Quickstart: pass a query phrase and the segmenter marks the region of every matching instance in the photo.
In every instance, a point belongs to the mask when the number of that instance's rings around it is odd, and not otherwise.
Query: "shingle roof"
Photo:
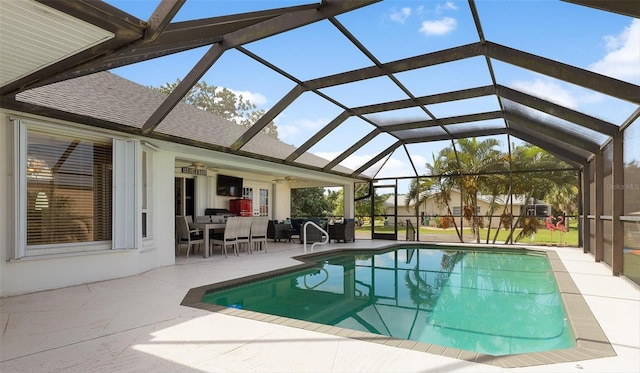
[[[147,119],[162,103],[166,96],[149,88],[130,81],[109,72],[101,72],[25,91],[17,95],[17,100],[75,114],[87,116],[135,128],[141,128]],[[246,131],[245,127],[221,118],[213,113],[201,110],[181,101],[158,126],[155,132],[222,147],[228,147]],[[243,148],[243,151],[269,157],[281,159],[292,153],[297,148],[265,134],[259,134]],[[303,160],[312,166],[321,167],[327,164],[327,160],[306,152]],[[343,172],[353,172],[346,168],[340,167]]]

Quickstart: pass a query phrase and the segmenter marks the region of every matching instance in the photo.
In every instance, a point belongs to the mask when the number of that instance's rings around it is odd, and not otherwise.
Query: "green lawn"
[[[534,237],[529,237],[516,242],[516,243],[537,245],[555,245],[578,246],[578,234],[577,225],[570,224],[569,231],[565,233],[557,231],[552,232],[543,227],[539,228]],[[420,227],[420,235],[422,239],[427,235],[447,235],[456,236],[455,229],[451,228],[447,229],[443,229],[427,227]],[[508,231],[501,229],[495,242],[504,242],[508,236]],[[386,227],[377,227],[375,231],[384,232],[393,232],[393,226]],[[356,230],[366,233],[370,233],[371,226],[366,224]],[[487,229],[481,229],[480,236],[482,243],[486,243]],[[404,237],[406,230],[402,227],[398,227],[398,233],[399,237]],[[493,242],[493,238],[495,234],[495,229],[491,229],[489,243]],[[465,236],[471,236],[471,229],[465,229]],[[516,229],[514,233],[514,239],[520,230]],[[451,239],[446,240],[451,242]]]

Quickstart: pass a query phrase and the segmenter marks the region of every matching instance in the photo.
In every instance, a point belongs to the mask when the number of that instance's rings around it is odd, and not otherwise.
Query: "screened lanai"
[[[635,1],[423,1],[189,1],[169,0],[136,2],[109,0],[104,2],[39,0],[0,3],[2,35],[16,35],[0,38],[1,107],[62,120],[75,120],[91,126],[233,154],[254,160],[351,178],[367,186],[352,197],[364,201],[380,187],[385,195],[394,195],[393,208],[379,215],[419,226],[430,213],[408,198],[412,180],[450,180],[477,175],[489,183],[506,176],[505,185],[514,185],[514,177],[528,175],[543,178],[550,172],[570,172],[578,190],[572,217],[578,223],[579,245],[610,265],[614,274],[640,279],[640,149],[640,69],[640,10]],[[38,90],[107,71],[145,87],[180,81],[166,98],[150,107],[145,117],[116,119],[76,108],[71,110],[31,96]],[[200,136],[196,134],[167,130],[166,122],[189,90],[200,81],[219,87],[227,87],[253,102],[261,115],[238,134]],[[471,170],[462,167],[464,156],[459,140],[495,141],[494,150],[505,156],[500,167]],[[515,163],[514,150],[529,144],[551,153],[555,166],[538,169]],[[451,148],[453,174],[433,171],[437,155]],[[465,221],[458,210],[457,225],[472,225],[473,218],[490,216],[499,221],[505,211],[487,212],[475,209]],[[277,139],[291,146],[265,146],[260,133],[273,123],[277,129]],[[527,187],[500,190],[501,198],[527,195]],[[508,205],[509,226],[519,224],[512,197]],[[473,189],[459,190],[460,200],[452,203],[463,209],[465,195],[481,193]]]

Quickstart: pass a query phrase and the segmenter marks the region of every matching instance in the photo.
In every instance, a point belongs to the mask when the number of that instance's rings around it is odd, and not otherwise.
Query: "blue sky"
[[[476,2],[486,40],[640,85],[640,20],[559,1],[541,0],[530,1],[480,0]],[[382,63],[480,41],[466,1],[400,1],[386,0],[337,17]],[[301,81],[373,65],[371,61],[343,36],[327,20],[246,45],[247,49],[290,73]],[[498,83],[524,91],[617,124],[622,123],[637,106],[498,61],[492,61]],[[208,84],[226,87],[241,94],[266,111],[294,87],[294,83],[235,50],[226,52],[203,78]],[[491,84],[485,60],[480,57],[397,74],[397,78],[418,96]],[[313,93],[307,93],[276,118],[280,139],[298,147],[343,110]],[[114,70],[116,74],[141,84],[157,86],[183,78],[208,48],[195,50]],[[380,78],[354,84],[329,88],[321,91],[351,107],[408,98],[390,79]],[[173,21],[209,17],[310,3],[310,1],[220,1],[188,0]],[[371,130],[371,125],[359,119],[349,120],[310,150],[314,153],[331,160]],[[498,110],[497,100],[484,98],[452,104],[435,105],[429,108],[436,116],[443,117]],[[381,136],[346,160],[344,165],[356,169],[378,152],[397,140],[389,136]],[[157,0],[107,0],[111,4],[145,21],[158,4]],[[443,143],[409,146],[412,158],[420,168],[432,157],[430,153],[450,144]],[[412,174],[402,150],[388,161],[385,170],[402,174]],[[424,113],[408,110],[403,112],[375,116],[385,121],[423,119]],[[481,123],[489,128],[497,123]]]

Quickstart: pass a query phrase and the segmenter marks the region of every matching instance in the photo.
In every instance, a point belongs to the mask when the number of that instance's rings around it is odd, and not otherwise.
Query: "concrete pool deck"
[[[616,356],[526,367],[506,368],[331,334],[183,306],[181,302],[190,289],[298,264],[292,257],[304,254],[300,244],[269,242],[268,252],[225,258],[218,254],[206,259],[199,256],[177,258],[175,265],[159,268],[131,277],[0,299],[0,319],[3,331],[0,340],[0,372],[177,372],[351,372],[355,371],[400,372],[448,371],[475,372],[512,371],[561,372],[639,372],[640,363],[640,290],[624,278],[610,276],[611,269],[576,248],[548,248],[555,251],[615,351]],[[390,241],[357,240],[354,244],[330,244],[321,251],[335,248],[367,248],[390,245]]]

